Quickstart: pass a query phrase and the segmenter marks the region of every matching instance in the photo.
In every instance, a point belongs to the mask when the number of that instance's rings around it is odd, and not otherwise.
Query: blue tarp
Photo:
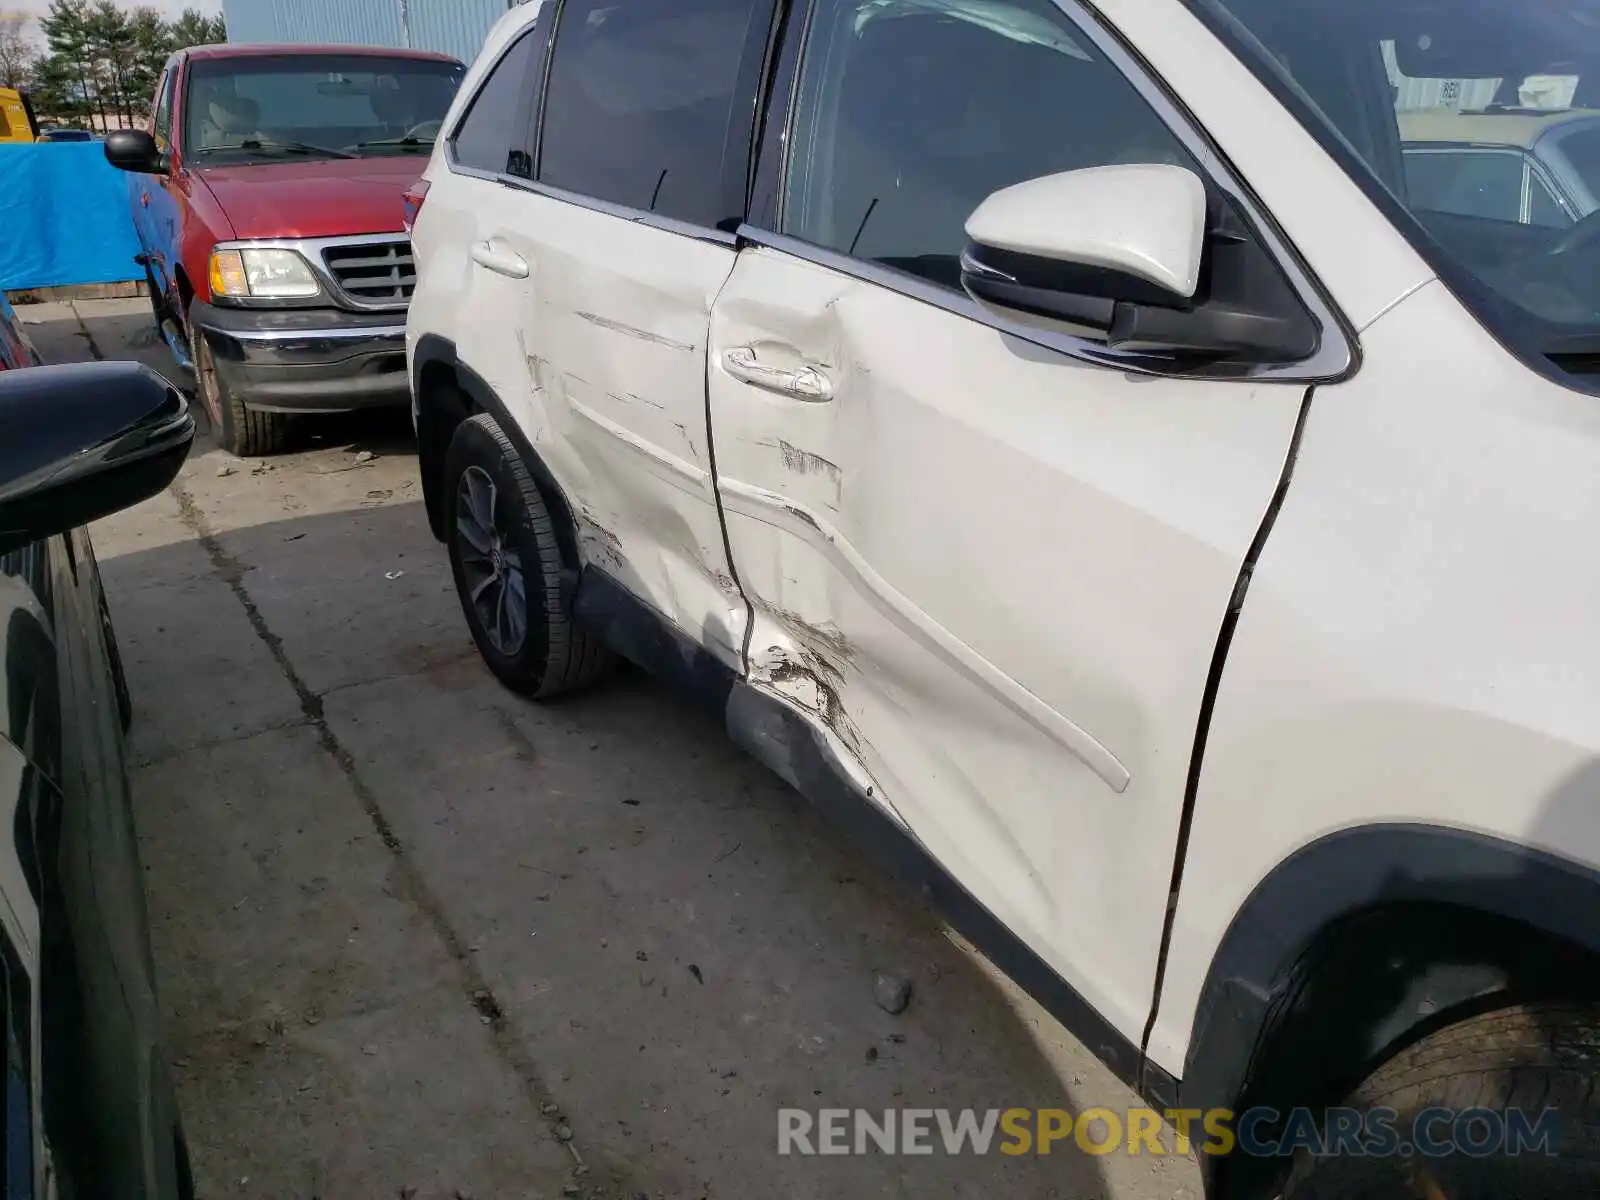
[[[131,217],[128,176],[105,161],[103,143],[0,144],[0,289],[7,290],[138,280],[143,274],[133,258],[141,251]]]

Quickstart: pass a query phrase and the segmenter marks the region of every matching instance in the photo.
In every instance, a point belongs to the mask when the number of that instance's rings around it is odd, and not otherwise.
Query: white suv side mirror
[[[1014,276],[1019,284],[1036,281],[1053,290],[1073,282],[1078,294],[1109,299],[1178,304],[1193,298],[1198,284],[1205,239],[1206,195],[1203,183],[1192,171],[1170,164],[1106,166],[1066,172],[1025,181],[992,194],[968,218],[965,228],[976,252],[968,252],[982,277],[986,266]]]
[[[1057,321],[1102,336],[1111,349],[1196,360],[1299,361],[1314,351],[1318,332],[1297,309],[1259,306],[1271,289],[1242,284],[1248,274],[1277,273],[1277,268],[1226,206],[1215,217],[1220,223],[1214,239],[1206,185],[1194,171],[1170,164],[1129,164],[1082,169],[1029,180],[993,193],[970,215],[965,226],[969,241],[961,259],[961,283],[970,296],[987,307]],[[1201,287],[1207,256],[1220,248],[1232,254],[1230,267]]]

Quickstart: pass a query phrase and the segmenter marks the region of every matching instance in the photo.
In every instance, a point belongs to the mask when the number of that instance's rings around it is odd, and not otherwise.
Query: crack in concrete
[[[77,323],[79,328],[79,335],[85,339],[91,359],[95,361],[104,361],[105,356],[95,339],[82,313],[78,308],[75,302],[69,302],[68,307]]]
[[[321,749],[332,759],[360,803],[373,828],[392,855],[400,882],[398,897],[412,904],[423,916],[457,968],[465,1000],[484,1019],[499,1057],[521,1083],[525,1096],[553,1140],[565,1146],[576,1167],[588,1168],[564,1118],[546,1116],[546,1110],[559,1112],[557,1102],[515,1034],[485,975],[479,970],[466,943],[450,923],[440,901],[410,857],[370,787],[363,780],[354,759],[327,722],[322,698],[308,687],[289,658],[281,638],[269,626],[243,583],[244,566],[225,549],[183,483],[175,481],[169,488],[178,505],[181,521],[205,550],[216,576],[229,585],[258,638],[267,648],[279,670],[298,697],[306,725],[315,730]],[[562,1139],[556,1131],[565,1125],[568,1136]]]

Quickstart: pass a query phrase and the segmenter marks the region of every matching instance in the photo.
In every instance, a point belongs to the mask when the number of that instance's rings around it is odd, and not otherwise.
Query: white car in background
[[[1402,112],[1398,120],[1405,153],[1407,198],[1413,209],[1564,230],[1600,208],[1600,110],[1511,110],[1461,111],[1442,109]]]
[[[1550,228],[1508,211],[1465,216],[1408,203],[1406,141],[1387,64],[1414,78],[1495,77],[1600,49],[1584,0],[697,0],[543,0],[507,13],[469,75],[424,178],[408,195],[420,281],[409,313],[408,350],[428,518],[448,548],[468,624],[486,663],[507,685],[541,700],[599,681],[618,652],[677,682],[724,720],[731,735],[921,885],[959,927],[1157,1107],[1240,1113],[1235,1152],[1200,1155],[1214,1197],[1571,1197],[1600,1189],[1600,551],[1600,216]],[[1509,1133],[1535,1120],[1555,1135],[1531,1153]]]

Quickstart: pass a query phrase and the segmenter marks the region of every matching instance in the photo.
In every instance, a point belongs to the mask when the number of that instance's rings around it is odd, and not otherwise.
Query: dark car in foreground
[[[141,871],[124,762],[124,734],[132,707],[86,524],[163,490],[182,466],[195,428],[182,394],[148,369],[129,362],[40,367],[0,298],[0,778],[0,1018],[5,1034],[4,1138],[0,1142],[4,1196],[91,1200],[191,1200],[193,1190],[171,1076],[164,1058]]]

